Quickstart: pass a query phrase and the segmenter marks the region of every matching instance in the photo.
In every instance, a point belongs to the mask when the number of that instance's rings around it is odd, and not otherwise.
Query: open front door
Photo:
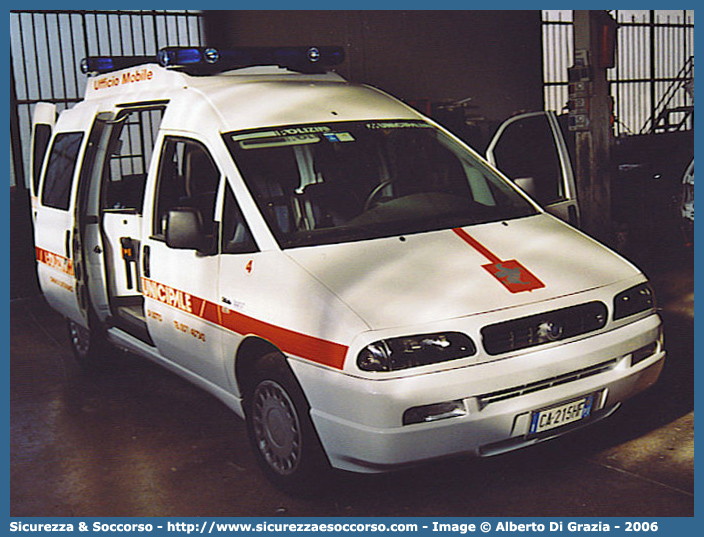
[[[556,116],[553,112],[533,112],[512,117],[501,125],[495,134],[487,150],[487,159],[520,187],[549,212],[578,227],[580,214],[572,165],[567,146]]]

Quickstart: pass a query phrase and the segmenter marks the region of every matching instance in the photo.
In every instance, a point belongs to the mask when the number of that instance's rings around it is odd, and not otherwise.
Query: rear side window
[[[51,127],[46,124],[36,124],[33,140],[33,175],[32,179],[33,183],[33,192],[36,194],[39,190],[39,184],[41,168],[43,164],[47,148],[51,134]]]
[[[78,132],[76,133],[61,133],[56,136],[50,154],[44,181],[41,202],[46,206],[68,211],[70,200],[71,187],[79,151],[84,133]]]

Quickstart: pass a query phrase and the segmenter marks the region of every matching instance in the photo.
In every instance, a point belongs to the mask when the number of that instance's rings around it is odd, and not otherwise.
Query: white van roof
[[[145,63],[88,77],[85,95],[86,101],[103,100],[117,104],[159,100],[172,102],[176,107],[183,106],[182,126],[190,122],[201,106],[205,106],[218,118],[221,130],[226,131],[288,124],[373,119],[418,119],[420,115],[399,101],[372,87],[350,83],[337,73],[331,71],[312,73],[296,71],[274,65],[244,67],[214,74],[190,74],[177,68],[164,67],[156,63]]]
[[[191,87],[207,92],[213,92],[223,87],[266,79],[268,81],[285,81],[296,80],[300,82],[330,82],[347,83],[342,76],[334,72],[315,74],[300,73],[276,66],[252,66],[212,75],[194,76],[182,71],[169,69],[154,63],[148,63],[127,68],[108,72],[88,79],[84,99],[89,100],[116,95],[126,96],[133,92],[145,91],[169,93],[179,88]]]

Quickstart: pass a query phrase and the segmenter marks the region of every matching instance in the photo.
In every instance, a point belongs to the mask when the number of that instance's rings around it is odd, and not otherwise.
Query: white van
[[[455,136],[405,104],[376,89],[349,83],[326,68],[342,59],[342,48],[279,49],[162,49],[159,64],[127,58],[88,58],[83,64],[90,76],[84,100],[57,118],[52,105],[37,105],[34,118],[32,185],[37,271],[47,301],[67,318],[71,343],[81,364],[99,362],[108,342],[156,361],[209,391],[246,420],[254,452],[268,478],[291,490],[330,467],[359,472],[381,472],[453,454],[494,455],[549,439],[609,416],[627,399],[656,382],[664,363],[662,328],[649,282],[634,266],[540,207]]]

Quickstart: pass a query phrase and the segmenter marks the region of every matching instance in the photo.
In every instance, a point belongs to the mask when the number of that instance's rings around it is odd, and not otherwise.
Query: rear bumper
[[[578,341],[539,350],[520,356],[458,369],[382,381],[357,378],[294,361],[292,366],[310,402],[312,419],[331,464],[336,468],[365,473],[388,471],[400,466],[457,454],[488,456],[516,449],[555,437],[608,416],[625,400],[644,390],[656,382],[664,364],[665,353],[660,343],[649,356],[631,366],[631,353],[661,339],[661,322],[656,314],[622,328]],[[528,434],[532,412],[566,402],[593,393],[594,403],[589,418],[536,435]],[[436,421],[403,425],[403,412],[412,407],[457,400],[463,401],[466,414]],[[489,396],[509,389],[508,396],[494,397]],[[582,376],[570,374],[577,371],[591,372]],[[554,383],[548,379],[562,379]]]

